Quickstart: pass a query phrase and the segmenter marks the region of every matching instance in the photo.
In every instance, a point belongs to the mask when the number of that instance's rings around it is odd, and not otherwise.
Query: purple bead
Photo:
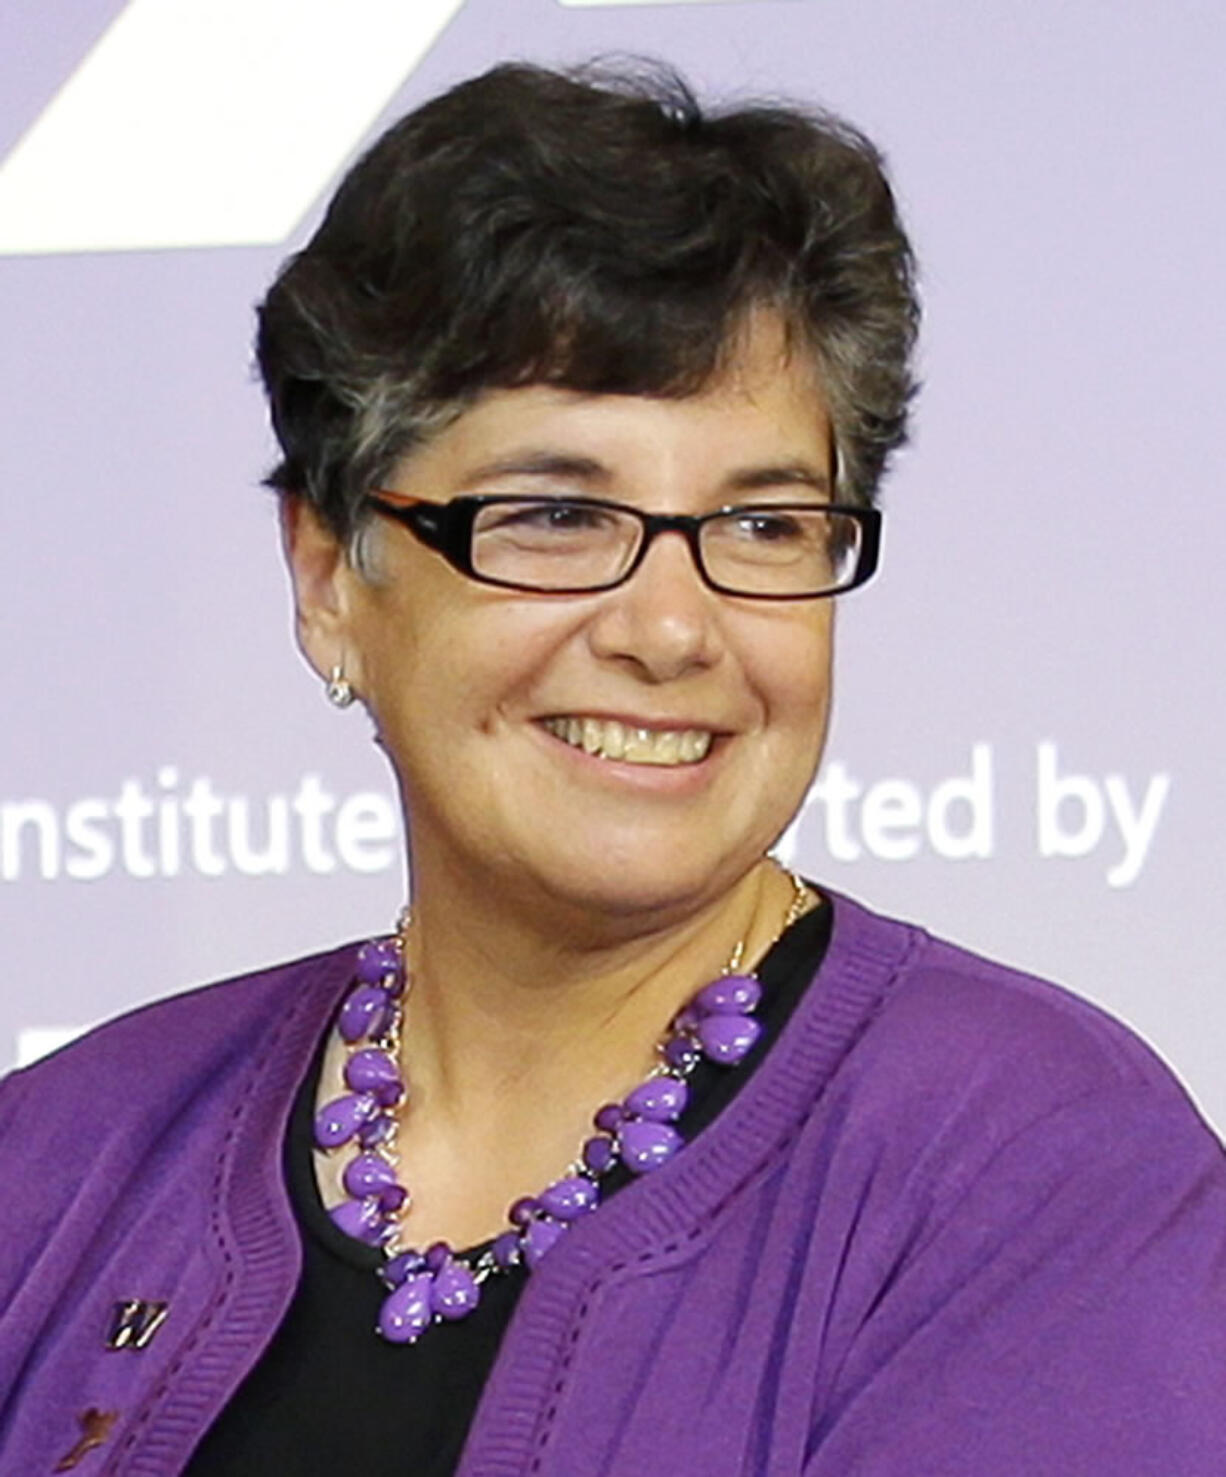
[[[741,1061],[761,1035],[761,1024],[752,1017],[719,1014],[706,1017],[698,1026],[698,1036],[705,1055],[711,1060],[722,1065],[732,1065]]]
[[[664,1057],[668,1066],[677,1070],[685,1070],[694,1064],[700,1057],[700,1052],[688,1036],[675,1036],[666,1043],[664,1049]]]
[[[357,1156],[346,1165],[342,1179],[345,1190],[351,1197],[358,1198],[375,1195],[388,1186],[396,1183],[394,1168],[378,1154],[366,1153]]]
[[[389,1260],[380,1271],[381,1278],[390,1289],[402,1284],[408,1276],[422,1269],[424,1262],[419,1253],[412,1251],[406,1251],[399,1254]]]
[[[619,1127],[618,1138],[620,1156],[629,1169],[636,1173],[641,1174],[656,1168],[667,1161],[682,1145],[683,1141],[678,1131],[666,1124],[640,1120],[628,1120]]]
[[[393,1106],[403,1094],[404,1088],[397,1066],[387,1052],[375,1047],[366,1047],[354,1052],[347,1061],[344,1074],[347,1085],[357,1092],[374,1094],[383,1106]]]
[[[480,1300],[480,1289],[470,1269],[462,1262],[451,1261],[435,1274],[430,1293],[431,1310],[442,1319],[452,1321],[463,1318],[474,1310]]]
[[[612,1140],[604,1136],[595,1136],[585,1141],[582,1151],[582,1161],[589,1170],[596,1174],[604,1174],[616,1159],[616,1149]]]
[[[549,1186],[539,1196],[540,1205],[546,1213],[560,1221],[571,1221],[595,1209],[599,1200],[599,1193],[595,1185],[587,1178],[580,1176],[568,1176]]]
[[[331,1101],[319,1110],[314,1121],[314,1141],[318,1147],[326,1149],[337,1147],[349,1141],[364,1123],[377,1111],[378,1103],[373,1096],[363,1093],[352,1093]]]
[[[376,1200],[347,1200],[329,1211],[330,1219],[345,1235],[368,1244],[377,1244],[385,1228],[385,1222]]]
[[[688,1088],[682,1080],[668,1076],[659,1076],[649,1079],[629,1094],[624,1105],[627,1112],[639,1118],[661,1123],[675,1121],[685,1109],[688,1099]]]
[[[380,1310],[377,1328],[383,1337],[394,1343],[413,1343],[425,1330],[432,1320],[431,1293],[432,1277],[427,1273],[417,1273],[410,1276],[385,1299]]]
[[[673,1030],[677,1032],[684,1032],[692,1030],[697,1023],[698,1014],[693,1005],[691,1004],[682,1008],[674,1019],[673,1024]]]
[[[703,988],[694,999],[693,1004],[701,1014],[742,1015],[753,1011],[760,1001],[762,992],[760,983],[754,976],[731,974],[714,981]]]
[[[551,1220],[538,1219],[531,1222],[524,1234],[522,1242],[524,1260],[530,1270],[535,1270],[543,1258],[556,1242],[565,1232],[566,1227],[563,1223]]]
[[[599,1109],[594,1116],[594,1126],[603,1132],[609,1133],[615,1130],[620,1123],[623,1115],[621,1106],[617,1104],[606,1104]]]
[[[495,1238],[491,1246],[492,1257],[499,1268],[506,1270],[518,1264],[520,1260],[520,1245],[518,1232],[513,1231],[505,1231]]]
[[[392,1136],[396,1128],[395,1118],[381,1113],[368,1119],[359,1127],[357,1137],[363,1148],[372,1148],[387,1142]]]
[[[437,1273],[450,1262],[453,1254],[452,1249],[446,1242],[437,1241],[429,1246],[424,1254],[426,1267],[432,1272]]]
[[[378,1192],[378,1202],[383,1213],[388,1216],[395,1216],[410,1198],[408,1190],[403,1186],[397,1183],[392,1183]]]
[[[400,951],[392,939],[369,941],[358,950],[355,972],[357,979],[363,983],[379,985],[389,975],[399,975],[401,971],[401,960]]]
[[[513,1203],[508,1212],[508,1218],[513,1225],[522,1227],[530,1222],[540,1211],[539,1201],[532,1197],[522,1197]]]
[[[363,984],[351,993],[342,1006],[337,1022],[337,1029],[342,1038],[349,1044],[365,1038],[373,1038],[379,1036],[390,1022],[393,1010],[386,993],[376,985]]]

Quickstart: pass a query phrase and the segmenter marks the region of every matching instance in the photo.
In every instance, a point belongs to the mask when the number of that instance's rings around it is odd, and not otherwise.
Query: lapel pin
[[[150,1343],[168,1315],[169,1305],[166,1301],[148,1301],[140,1299],[126,1299],[115,1304],[105,1345],[108,1350],[142,1350]]]
[[[58,1473],[73,1470],[87,1454],[105,1444],[118,1417],[118,1412],[101,1410],[91,1407],[79,1414],[77,1419],[81,1429],[81,1434],[73,1448],[61,1458],[53,1470]]]

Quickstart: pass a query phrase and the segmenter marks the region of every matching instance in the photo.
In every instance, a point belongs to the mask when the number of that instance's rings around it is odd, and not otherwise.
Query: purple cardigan
[[[728,1109],[678,1157],[574,1227],[528,1283],[471,1429],[461,1477],[744,1477],[992,1477],[1088,1474],[1221,1477],[1226,1473],[1226,1157],[1165,1068],[1123,1027],[1071,996],[837,899],[832,945],[817,979],[762,1065]],[[0,1473],[47,1474],[74,1448],[83,1474],[175,1474],[272,1334],[294,1288],[300,1250],[279,1166],[288,1107],[350,969],[351,947],[164,1001],[119,1020],[0,1085]],[[104,1347],[116,1302],[167,1301],[167,1319],[144,1349]]]

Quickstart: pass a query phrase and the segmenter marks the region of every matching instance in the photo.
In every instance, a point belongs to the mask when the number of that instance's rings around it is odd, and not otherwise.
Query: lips
[[[596,757],[634,764],[669,766],[696,764],[706,757],[713,739],[712,731],[698,728],[648,728],[586,715],[557,715],[542,720],[542,725],[557,738]]]

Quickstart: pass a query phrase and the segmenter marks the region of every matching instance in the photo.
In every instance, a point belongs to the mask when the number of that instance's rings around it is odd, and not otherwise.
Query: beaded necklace
[[[395,935],[366,942],[357,952],[352,987],[340,1009],[335,1027],[346,1049],[345,1094],[326,1103],[315,1116],[313,1138],[321,1154],[356,1147],[341,1176],[346,1199],[329,1212],[332,1222],[346,1235],[383,1250],[385,1259],[378,1272],[387,1290],[378,1318],[377,1333],[393,1343],[414,1343],[432,1324],[465,1318],[478,1306],[484,1281],[519,1265],[531,1272],[573,1223],[597,1209],[603,1177],[619,1162],[637,1176],[667,1163],[685,1142],[675,1125],[689,1101],[688,1079],[701,1060],[727,1067],[738,1065],[758,1041],[762,1025],[753,1016],[762,994],[754,972],[740,973],[745,941],[739,941],[722,973],[704,987],[677,1013],[656,1049],[657,1060],[649,1075],[620,1102],[604,1104],[593,1116],[593,1130],[567,1172],[536,1195],[518,1198],[507,1211],[508,1228],[476,1253],[460,1254],[442,1240],[421,1251],[402,1246],[400,1216],[411,1196],[397,1177],[397,1113],[408,1092],[398,1064],[408,978],[405,960],[406,911]],[[810,895],[803,881],[792,873],[794,893],[776,939],[801,916]]]

